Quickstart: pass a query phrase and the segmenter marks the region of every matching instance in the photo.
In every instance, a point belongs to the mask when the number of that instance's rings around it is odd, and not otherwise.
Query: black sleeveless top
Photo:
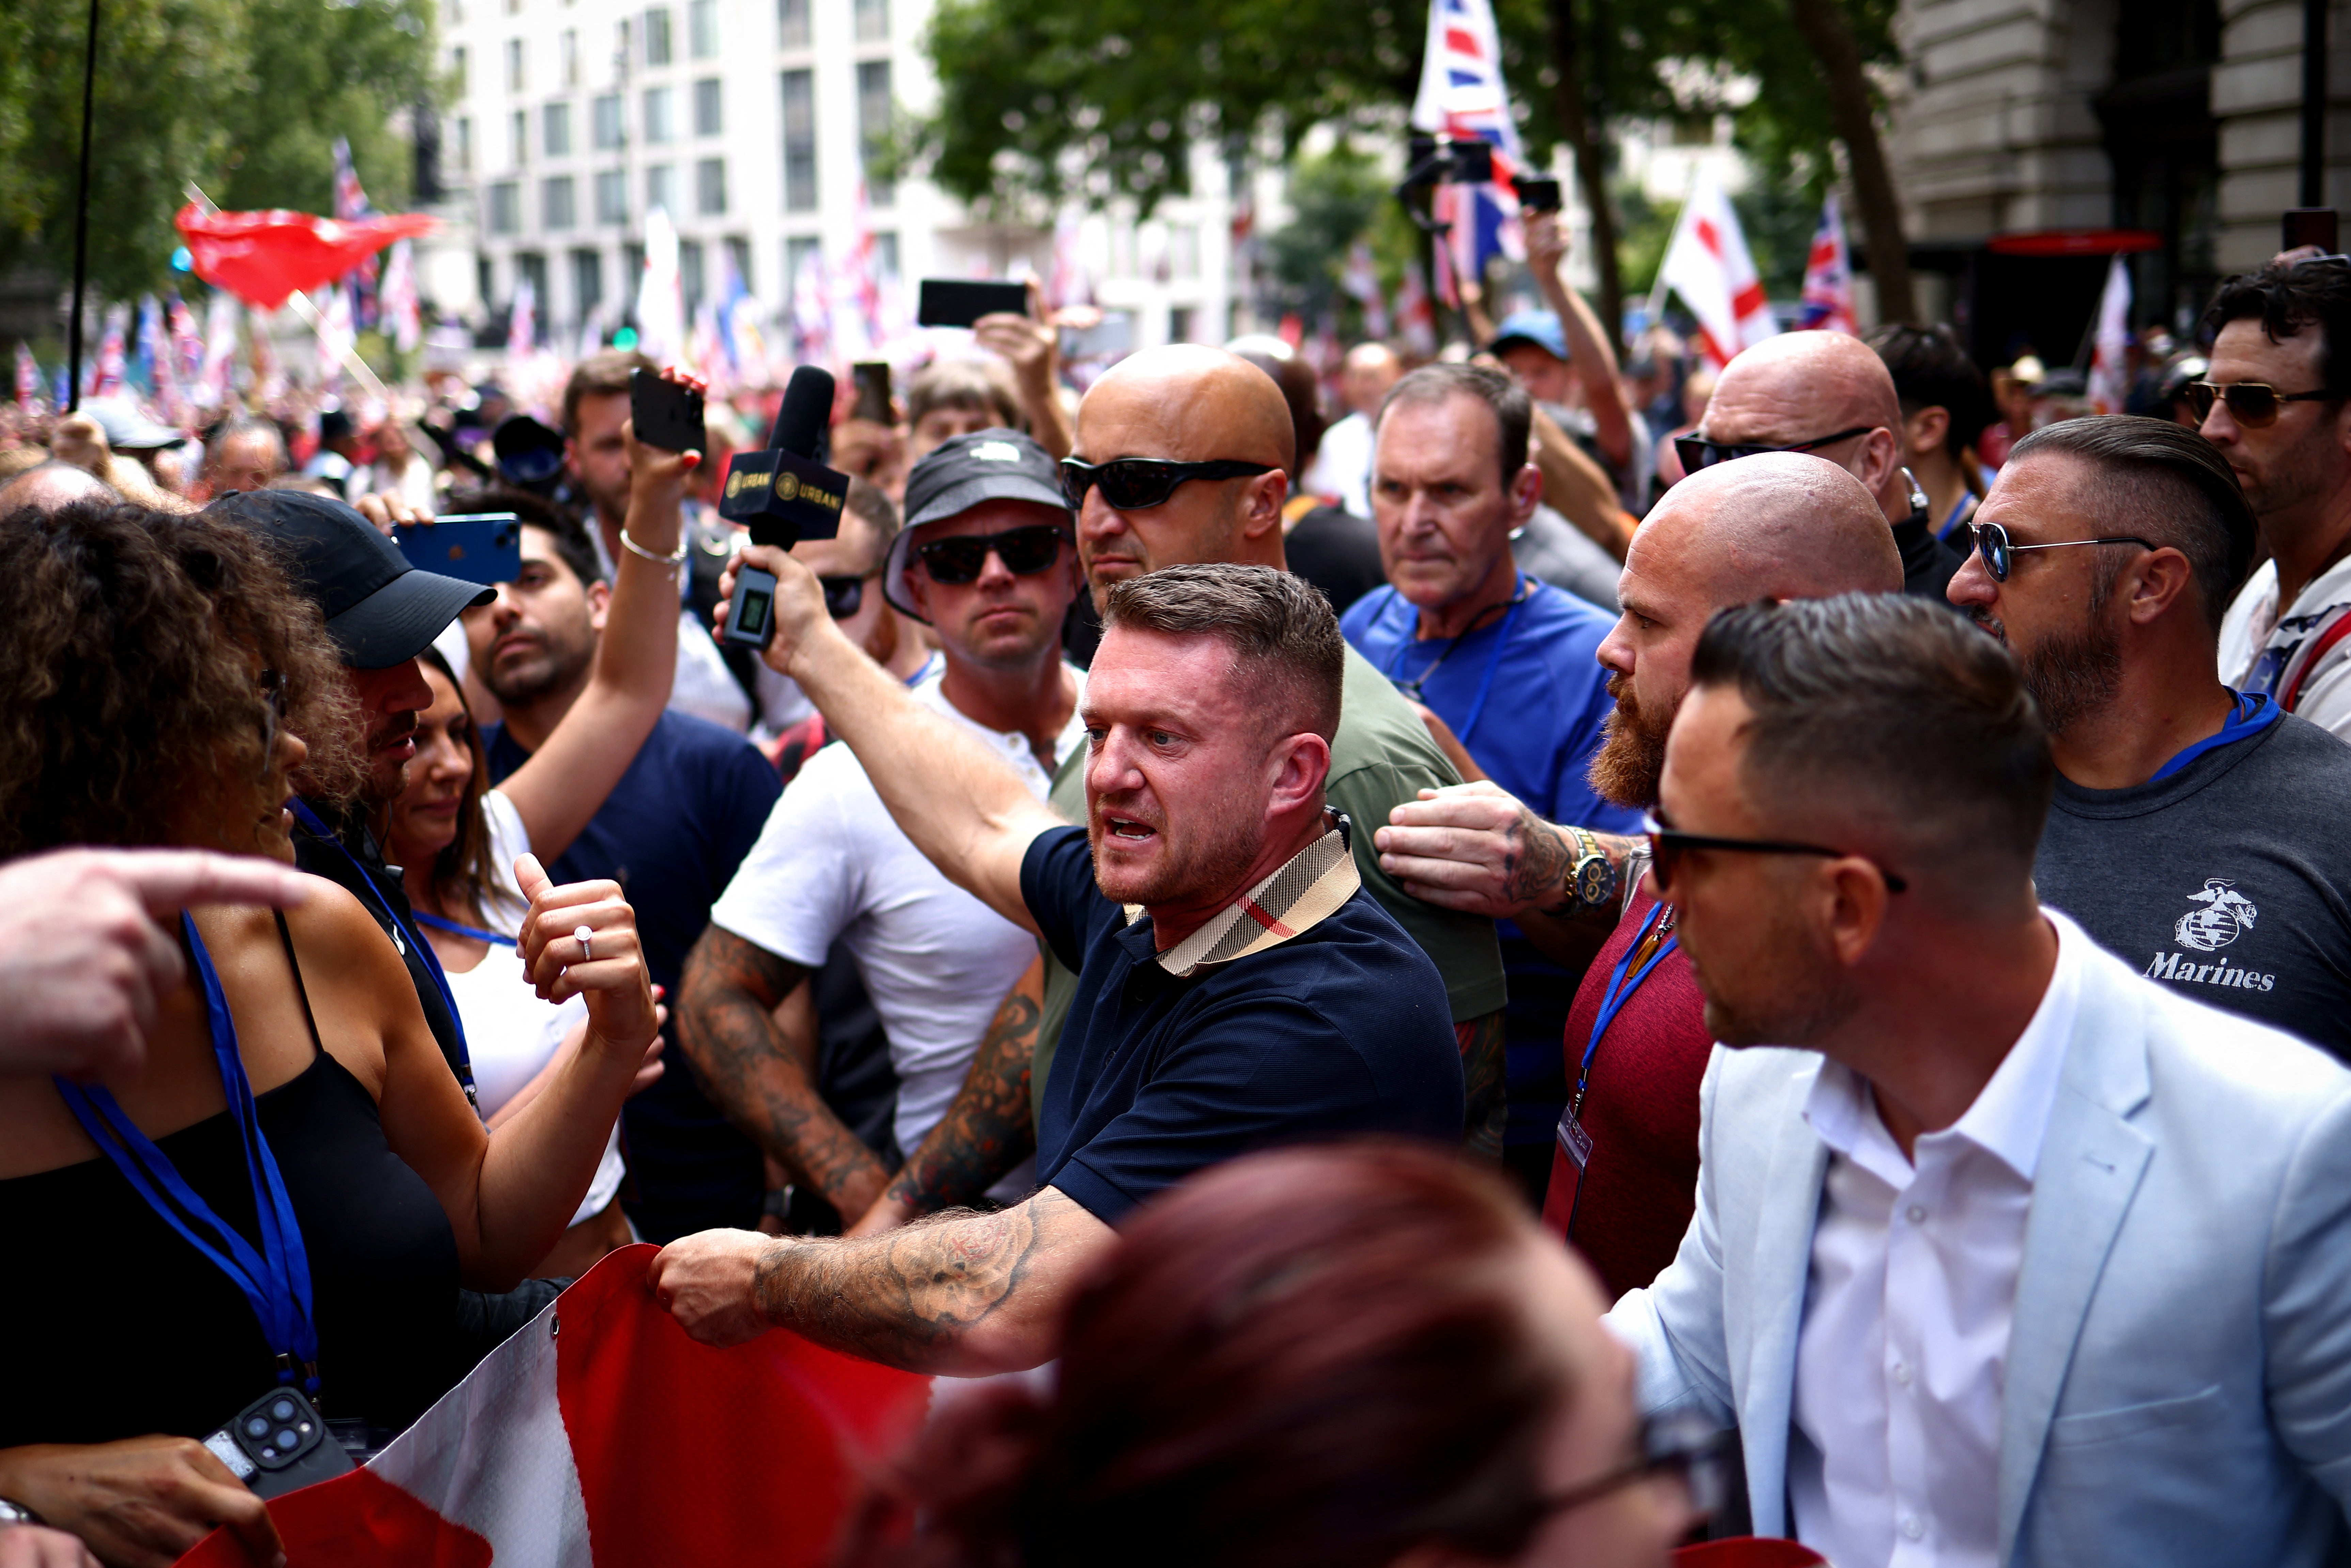
[[[6,1394],[0,1397],[0,1448],[34,1443],[96,1443],[154,1433],[204,1437],[276,1384],[275,1361],[242,1291],[149,1207],[106,1156],[0,1182],[0,1237],[17,1262],[0,1298],[0,1345],[10,1346]],[[314,1060],[297,1078],[256,1097],[260,1124],[277,1161],[308,1249],[319,1339],[320,1406],[329,1417],[357,1416],[393,1428],[408,1424],[455,1381],[458,1266],[455,1239],[444,1209],[424,1181],[387,1146],[374,1099],[339,1061],[319,1046],[313,1019]],[[158,1140],[158,1146],[221,1218],[258,1246],[255,1202],[235,1124],[225,1111]]]

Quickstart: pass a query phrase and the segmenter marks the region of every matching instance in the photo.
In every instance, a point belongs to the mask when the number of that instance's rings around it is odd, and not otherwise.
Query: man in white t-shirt
[[[896,826],[852,753],[829,746],[802,766],[717,905],[686,967],[680,997],[683,1049],[715,1102],[805,1186],[852,1224],[881,1194],[894,1166],[852,1132],[821,1097],[817,1063],[776,1027],[771,1010],[824,956],[835,938],[845,940],[883,1023],[898,1086],[893,1131],[899,1150],[914,1149],[953,1101],[1000,1000],[1036,956],[1035,939],[946,880]],[[945,657],[914,683],[915,698],[963,724],[1005,757],[1042,800],[1055,768],[1083,737],[1077,709],[1081,676],[1060,657],[1061,621],[1081,583],[1072,526],[1051,457],[1027,435],[997,429],[953,438],[924,458],[908,476],[905,521],[882,571],[883,592],[897,609],[933,624]],[[1025,1196],[1027,1166],[1007,1177],[991,1195],[1011,1201]]]

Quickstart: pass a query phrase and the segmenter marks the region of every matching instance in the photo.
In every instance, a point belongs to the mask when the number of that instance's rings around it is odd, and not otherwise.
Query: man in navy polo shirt
[[[1614,622],[1595,606],[1517,570],[1510,542],[1540,501],[1541,473],[1528,458],[1531,401],[1513,379],[1484,367],[1437,363],[1411,372],[1391,389],[1376,415],[1373,505],[1387,586],[1357,600],[1341,622],[1347,640],[1408,697],[1426,705],[1444,721],[1487,777],[1548,820],[1622,833],[1637,829],[1640,812],[1599,797],[1585,775],[1614,706],[1597,653]],[[1578,979],[1541,954],[1513,922],[1497,922],[1508,986],[1506,1162],[1539,1207],[1549,1175],[1554,1128],[1569,1095],[1558,1044]]]
[[[1134,1207],[1200,1167],[1267,1145],[1346,1133],[1386,1133],[1457,1142],[1464,1113],[1463,1078],[1445,986],[1433,963],[1362,887],[1343,821],[1322,795],[1343,685],[1345,648],[1325,599],[1301,580],[1271,568],[1222,564],[1173,567],[1117,584],[1080,709],[1088,729],[1087,827],[1068,827],[978,740],[919,704],[831,630],[814,579],[780,551],[753,548],[741,559],[778,574],[775,639],[765,657],[809,692],[914,845],[966,890],[1045,940],[1078,973],[1078,989],[1041,1108],[1037,1195],[1012,1208],[853,1239],[775,1239],[737,1231],[709,1231],[665,1248],[650,1275],[658,1297],[698,1339],[734,1344],[779,1324],[834,1348],[918,1370],[975,1374],[1035,1365],[1047,1356],[1068,1294]]]

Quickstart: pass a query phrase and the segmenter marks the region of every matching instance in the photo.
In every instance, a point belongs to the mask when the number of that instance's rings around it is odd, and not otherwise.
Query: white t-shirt
[[[832,744],[810,758],[774,807],[757,843],[712,911],[711,923],[806,969],[817,969],[835,939],[844,937],[884,1029],[899,1087],[893,1125],[900,1149],[911,1155],[951,1104],[1002,998],[1037,956],[1035,938],[949,882],[900,831],[849,747]],[[911,688],[916,700],[965,727],[1012,766],[1040,800],[1050,793],[1050,779],[1023,736],[986,730],[949,706],[935,670]],[[1034,1186],[1031,1163],[989,1190],[999,1201],[1016,1201]],[[1054,744],[1057,763],[1082,740],[1083,726],[1075,711]]]
[[[588,1018],[585,998],[576,996],[556,1005],[541,1000],[527,979],[518,951],[511,945],[492,943],[486,956],[470,970],[445,972],[466,1036],[481,1113],[486,1119],[502,1108],[549,1063],[570,1030]],[[485,929],[510,934],[528,907],[511,870],[514,861],[530,848],[517,808],[495,788],[482,797],[497,877],[493,908],[485,911]],[[616,1197],[624,1173],[615,1124],[588,1194],[569,1223],[576,1224],[602,1212]]]

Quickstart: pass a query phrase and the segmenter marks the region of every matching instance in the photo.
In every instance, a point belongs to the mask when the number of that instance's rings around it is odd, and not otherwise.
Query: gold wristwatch
[[[1568,898],[1559,906],[1545,913],[1554,915],[1567,915],[1607,907],[1616,899],[1620,884],[1620,872],[1594,834],[1580,826],[1561,825],[1559,831],[1573,839],[1577,850],[1567,876]]]

